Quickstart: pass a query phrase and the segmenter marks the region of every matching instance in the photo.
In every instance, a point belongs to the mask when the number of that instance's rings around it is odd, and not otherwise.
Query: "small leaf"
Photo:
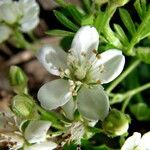
[[[81,24],[81,21],[83,17],[83,14],[73,5],[69,5],[67,8],[67,9],[69,13],[75,21],[79,24]]]
[[[126,45],[129,43],[128,39],[125,33],[120,25],[116,24],[114,24],[114,27],[118,37],[123,44]]]
[[[150,48],[148,47],[139,47],[137,48],[136,49],[136,56],[144,62],[150,64]]]
[[[79,27],[76,25],[71,21],[63,14],[60,12],[55,10],[54,13],[57,19],[65,26],[74,31],[77,31]]]
[[[132,20],[132,19],[128,11],[122,8],[119,9],[120,16],[124,24],[132,36],[136,31],[136,29],[133,21]]]
[[[137,12],[141,19],[142,19],[143,13],[142,6],[141,8],[140,0],[136,0],[134,4],[134,6]]]
[[[82,26],[89,25],[93,25],[94,20],[94,16],[92,15],[88,16],[87,16],[82,19],[82,23],[81,24]]]
[[[86,11],[89,12],[91,11],[91,4],[90,0],[83,0],[82,2],[84,5]]]
[[[139,104],[135,104],[130,107],[131,112],[134,114],[137,119],[137,120],[144,121],[150,121],[150,109],[147,104],[143,103],[137,103]]]
[[[48,31],[47,30],[46,34],[54,36],[63,36],[61,37],[69,36],[73,36],[75,34],[72,32],[67,31],[63,30],[56,29]]]

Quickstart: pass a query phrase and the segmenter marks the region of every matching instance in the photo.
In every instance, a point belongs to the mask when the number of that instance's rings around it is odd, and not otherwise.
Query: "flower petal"
[[[24,150],[52,150],[56,148],[57,146],[57,144],[53,142],[49,141],[45,141],[47,142],[41,142],[43,143],[35,144],[30,146],[26,146],[25,145]]]
[[[134,133],[131,137],[127,138],[127,139],[121,149],[122,150],[132,150],[139,145],[141,138],[141,134],[137,132],[134,132]]]
[[[85,26],[81,27],[75,35],[75,36],[72,42],[71,49],[72,54],[78,58],[79,59],[80,59],[82,55],[80,54],[85,53],[86,53],[88,58],[89,57],[90,57],[92,52],[94,49],[97,50],[99,42],[99,35],[95,27],[88,26]]]
[[[32,30],[38,25],[39,21],[39,6],[36,2],[35,0],[21,0],[20,2],[19,0],[20,7],[22,11],[23,16],[22,17],[20,21],[21,27],[21,31],[26,32],[28,32]]]
[[[47,46],[45,46],[41,49],[40,50],[37,56],[39,60],[48,71],[52,74],[56,75],[60,75],[59,69],[62,68],[60,69],[65,69],[67,66],[67,55],[64,51],[59,48],[55,48],[55,49],[51,46],[45,45]]]
[[[26,140],[30,143],[33,143],[45,141],[47,132],[50,127],[51,123],[49,121],[37,120],[32,120],[34,121],[30,121],[29,125],[26,127],[24,135]]]
[[[97,75],[94,72],[95,69],[99,67],[100,69],[100,67],[104,68],[99,72],[99,78],[101,82],[101,84],[108,83],[115,79],[122,71],[124,67],[125,61],[125,57],[123,56],[121,51],[115,49],[111,49],[105,52],[101,53],[100,58],[95,65],[93,69],[93,74]]]
[[[65,105],[62,106],[62,108],[65,113],[65,115],[68,119],[73,120],[74,118],[74,113],[76,109],[76,103],[73,99],[72,97],[72,99],[68,101]]]
[[[69,93],[69,85],[68,81],[67,81],[63,79],[56,79],[58,80],[54,80],[43,85],[38,92],[38,98],[41,104],[41,106],[45,108],[46,109],[47,109],[51,110],[56,108],[60,106],[62,106],[66,103],[72,98],[71,93],[70,91]]]
[[[146,133],[142,136],[142,137],[139,147],[144,150],[149,150],[150,148],[150,131]]]
[[[104,90],[102,86],[98,85],[91,88],[83,87],[81,89],[78,94],[77,99],[77,104],[79,112],[85,117],[91,120],[103,120],[108,114],[109,108],[109,104],[108,97]]]
[[[12,31],[11,30],[8,26],[4,25],[0,25],[0,43],[1,43],[9,38],[10,35]]]
[[[37,17],[35,17],[29,20],[21,20],[20,24],[21,22],[21,28],[20,29],[21,31],[26,33],[27,32],[31,31],[32,30],[37,26],[39,22],[39,18]]]
[[[4,20],[6,23],[11,24],[15,23],[17,19],[18,15],[18,13],[17,13],[19,8],[17,7],[19,6],[15,5],[17,4],[11,1],[10,2],[9,1],[2,3],[0,6],[0,20]]]

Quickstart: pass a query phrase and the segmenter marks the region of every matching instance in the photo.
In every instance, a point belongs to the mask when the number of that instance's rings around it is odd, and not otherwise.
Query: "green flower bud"
[[[14,91],[17,93],[25,93],[25,91],[27,87],[27,81],[28,81],[27,77],[23,71],[22,70],[22,69],[16,66],[11,66],[10,68],[9,75],[9,79],[11,86],[15,87],[14,88]]]
[[[110,136],[119,136],[125,134],[127,131],[129,126],[130,120],[129,116],[115,109],[112,109],[109,114],[105,119],[103,122],[103,128],[106,133]]]
[[[110,3],[115,6],[119,7],[123,6],[130,1],[128,0],[109,0]]]
[[[17,96],[13,97],[12,106],[12,110],[18,115],[24,117],[28,117],[32,112],[34,107],[34,103],[32,97],[29,96],[24,94],[19,94],[21,95],[15,95]]]

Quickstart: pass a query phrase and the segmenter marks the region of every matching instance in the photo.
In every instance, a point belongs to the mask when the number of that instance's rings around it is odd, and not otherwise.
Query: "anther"
[[[101,81],[99,80],[96,81],[97,84],[101,84]]]
[[[91,51],[95,54],[97,54],[97,51],[94,49]]]
[[[81,52],[81,55],[85,57],[86,55],[86,53],[85,52]]]
[[[95,56],[99,59],[102,57],[100,56],[102,55],[98,54]]]

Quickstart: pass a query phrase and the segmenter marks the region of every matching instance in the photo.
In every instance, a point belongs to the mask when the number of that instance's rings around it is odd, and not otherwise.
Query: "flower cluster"
[[[0,3],[0,43],[7,39],[15,28],[16,28],[22,32],[28,32],[35,28],[39,22],[39,16],[38,18],[39,11],[39,7],[36,1],[34,0],[21,0],[17,1],[9,0],[1,0]]]
[[[134,134],[126,140],[124,144],[121,149],[122,150],[149,150],[150,148],[150,141],[149,143],[150,139],[150,131],[146,133],[141,137],[141,134],[137,132],[134,132]]]
[[[52,150],[56,148],[57,146],[57,144],[47,139],[47,132],[49,129],[51,125],[51,122],[47,121],[39,120],[35,120],[29,121],[29,123],[25,129],[23,131],[22,129],[22,125],[25,122],[15,117],[13,113],[10,110],[9,113],[0,114],[0,143],[4,143],[10,150],[17,150],[23,147],[24,149],[25,150],[32,150],[39,149],[44,150],[44,149],[48,150]]]
[[[94,27],[88,26],[82,26],[76,34],[72,42],[71,48],[68,53],[64,52],[61,48],[49,45],[45,46],[39,51],[38,55],[38,59],[51,74],[62,77],[61,78],[47,83],[43,85],[40,89],[38,93],[38,98],[41,103],[41,106],[46,109],[49,110],[55,109],[61,106],[64,111],[67,118],[73,120],[73,115],[76,109],[77,109],[83,117],[89,120],[103,120],[108,115],[109,107],[109,102],[108,97],[103,88],[100,84],[108,83],[115,79],[122,71],[124,66],[125,60],[124,55],[123,57],[122,52],[116,49],[110,49],[100,54],[97,51],[99,43],[99,35],[97,31]]]

